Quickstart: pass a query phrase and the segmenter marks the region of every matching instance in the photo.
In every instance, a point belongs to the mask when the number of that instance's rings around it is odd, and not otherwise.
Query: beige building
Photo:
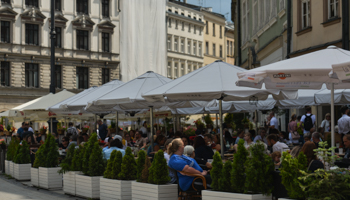
[[[225,31],[225,18],[223,15],[216,13],[212,12],[212,8],[201,8],[201,10],[204,15],[205,20],[204,37],[204,65],[207,65],[214,62],[214,61],[219,60],[225,61],[225,35],[224,37]]]
[[[195,70],[203,66],[203,29],[205,25],[203,21],[204,20],[203,15],[200,11],[193,9],[189,7],[190,5],[182,2],[169,0],[167,3],[167,51],[168,49],[167,57],[168,61],[167,70],[167,78],[175,79]]]
[[[298,0],[293,2],[293,43],[291,55],[289,56],[293,57],[308,53],[325,48],[326,48],[330,45],[334,45],[342,48],[342,8],[341,1],[337,0]]]
[[[117,2],[108,0],[95,1],[81,0],[77,1],[67,0],[56,0],[55,20],[56,24],[56,61],[55,80],[57,91],[65,89],[75,92],[79,92],[92,86],[98,86],[119,77],[119,10]],[[0,0],[1,37],[0,54],[1,67],[0,104],[0,112],[11,108],[35,98],[49,93],[50,80],[50,0]]]
[[[231,65],[235,65],[234,52],[234,27],[233,23],[227,23],[225,27],[225,38],[226,42],[225,43],[225,62],[231,64]]]

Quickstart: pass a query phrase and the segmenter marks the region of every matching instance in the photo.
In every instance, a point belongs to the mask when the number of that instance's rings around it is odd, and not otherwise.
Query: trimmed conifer
[[[245,163],[247,159],[248,153],[248,152],[244,146],[244,141],[245,140],[241,139],[240,140],[238,143],[237,153],[234,156],[232,170],[231,176],[231,180],[232,190],[235,192],[239,193],[243,193],[245,188],[244,186],[245,184]]]
[[[37,151],[35,155],[35,159],[33,165],[34,169],[35,168],[43,167],[45,164],[45,155],[46,147],[45,143],[41,145]]]
[[[96,141],[94,145],[91,149],[91,153],[92,152],[89,159],[88,167],[88,171],[87,175],[90,176],[102,176],[105,170],[105,163],[103,160],[102,150],[99,145],[98,141]],[[86,152],[85,153],[86,155]]]
[[[112,174],[112,179],[116,179],[120,178],[118,176],[121,171],[122,161],[123,160],[122,153],[119,151],[117,151],[115,161],[114,159],[114,163],[112,172],[111,176]]]
[[[16,154],[14,158],[14,162],[18,164],[26,164],[31,163],[30,152],[30,148],[27,142],[26,141],[22,141],[22,145],[18,145]]]
[[[88,173],[89,175],[89,160],[92,153],[93,148],[95,143],[98,142],[97,138],[97,134],[95,133],[93,133],[86,144],[84,146],[84,154],[82,158],[82,172],[87,175]]]
[[[221,176],[219,180],[219,190],[222,191],[226,192],[230,192],[232,191],[231,182],[230,183],[231,179],[232,167],[233,166],[231,161],[229,160],[227,161],[226,161],[223,167],[223,169],[221,173]]]
[[[127,148],[124,155],[121,167],[121,171],[118,175],[118,178],[121,180],[135,180],[137,171],[135,158],[134,157],[132,153],[132,151],[130,147],[127,147]]]
[[[211,186],[213,190],[218,191],[219,189],[219,180],[221,176],[223,165],[221,157],[219,152],[217,151],[214,155],[213,157],[212,168],[210,175],[211,175],[212,181]]]
[[[117,150],[113,150],[111,154],[110,158],[107,162],[107,166],[105,171],[104,174],[104,178],[106,178],[111,179],[112,177],[112,172],[114,164],[115,159],[117,154]]]
[[[78,149],[77,147],[74,152],[74,155],[72,160],[71,171],[82,171],[82,160],[84,153],[84,147],[81,145],[80,144]]]
[[[145,151],[139,151],[138,155],[137,164],[137,182],[141,182],[142,180],[142,172],[145,165],[146,154]]]
[[[62,170],[59,170],[60,175],[62,173],[66,173],[67,171],[71,171],[72,169],[72,165],[73,157],[75,152],[76,146],[75,144],[72,144],[68,149],[66,156],[64,160],[63,159],[60,165],[61,169]]]
[[[141,182],[146,183],[148,183],[149,175],[149,171],[151,167],[151,162],[148,156],[146,156],[145,163],[142,171]]]
[[[45,167],[50,168],[57,167],[58,165],[59,152],[58,151],[58,146],[53,135],[52,134],[48,134],[48,136],[45,141],[46,149],[45,154],[46,158],[45,161],[45,165],[40,167]]]
[[[161,150],[159,150],[156,154],[154,158],[154,160],[151,167],[149,171],[149,175],[148,180],[150,183],[160,185],[168,183],[170,180],[169,174],[168,167],[166,160],[164,157],[164,152]]]
[[[15,138],[11,138],[13,139],[11,140],[7,150],[7,160],[9,161],[13,161],[14,157],[16,154],[17,148],[20,142],[17,138],[13,137]]]

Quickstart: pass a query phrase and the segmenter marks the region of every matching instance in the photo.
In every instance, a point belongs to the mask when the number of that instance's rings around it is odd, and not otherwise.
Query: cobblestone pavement
[[[58,190],[54,191],[36,188],[31,186],[30,182],[19,182],[14,179],[10,179],[4,175],[5,174],[0,173],[0,200],[68,200],[84,200],[81,198],[75,197],[63,194],[63,190]]]

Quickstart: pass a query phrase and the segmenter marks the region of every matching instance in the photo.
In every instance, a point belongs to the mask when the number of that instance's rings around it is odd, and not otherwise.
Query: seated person
[[[157,152],[160,148],[161,150],[161,146],[165,146],[164,145],[166,141],[166,137],[164,135],[160,135],[158,136],[157,136],[153,144],[153,152]],[[147,151],[147,155],[149,156],[153,156],[151,146],[149,146]]]
[[[208,162],[206,160],[195,157],[195,152],[193,146],[189,145],[186,145],[184,149],[184,155],[195,159],[198,164],[201,165],[206,166],[207,169],[211,169],[212,167],[212,165]]]
[[[280,158],[281,160],[281,154],[282,156],[281,152],[273,152],[271,155],[273,161],[275,166],[275,169],[278,169],[280,167],[281,163]]]
[[[251,145],[256,144],[252,141],[251,134],[250,132],[246,132],[244,135],[244,141],[245,139],[244,146],[247,150],[248,150]],[[235,144],[234,147],[235,151],[237,151],[238,145],[239,144]]]
[[[216,145],[213,141],[212,135],[208,133],[209,134],[205,134],[204,137],[205,142],[207,146],[212,147],[210,148],[215,149]]]
[[[75,146],[79,145],[77,143],[77,139],[78,139],[77,135],[72,135],[70,139],[70,141],[68,147],[67,146],[66,151],[68,151],[69,147],[74,144]]]
[[[269,144],[267,145],[272,146],[273,152],[282,152],[287,149],[289,149],[289,147],[284,143],[278,141],[278,136],[275,134],[271,134],[267,137],[268,143]]]
[[[113,150],[121,151],[123,158],[125,154],[125,150],[121,149],[123,148],[122,142],[118,139],[114,139],[110,144],[110,148],[106,149],[108,150],[103,151],[103,155],[105,159],[109,160],[111,154]]]
[[[126,132],[125,134],[124,132],[124,138],[127,146],[131,147],[135,147],[134,146],[135,143],[132,141],[130,133]]]
[[[168,149],[168,154],[170,155],[169,166],[171,168],[177,171],[179,185],[181,189],[181,190],[185,191],[189,190],[193,180],[194,180],[194,176],[189,176],[181,174],[180,172],[185,172],[193,174],[203,175],[206,179],[207,180],[207,184],[211,184],[211,179],[210,175],[207,174],[207,171],[201,169],[201,168],[196,161],[192,158],[183,155],[184,151],[184,145],[181,139],[182,138],[179,138],[175,139],[169,144]],[[198,187],[197,190],[201,190],[204,188],[202,187]],[[202,138],[204,142],[204,140],[201,136],[196,138]]]
[[[235,141],[235,144],[238,144],[239,140],[239,139],[243,139],[245,132],[246,131],[242,130],[240,132],[238,129],[239,133],[238,131],[238,135]]]
[[[314,171],[318,169],[322,169],[324,168],[324,164],[319,160],[318,160],[315,151],[314,153],[314,149],[316,149],[316,145],[312,142],[310,141],[306,142],[305,142],[301,150],[301,152],[302,152],[306,155],[308,163],[308,171],[313,173]]]
[[[209,159],[213,159],[214,152],[213,151],[211,148],[212,147],[207,146],[203,138],[204,137],[197,136],[194,140],[194,145],[196,157],[201,158],[199,159],[204,159],[206,162]]]
[[[343,142],[346,149],[347,147],[347,151],[345,153],[344,159],[350,159],[350,134],[346,134],[343,138]]]
[[[135,146],[139,147],[139,149],[141,149],[145,148],[145,147],[147,144],[147,139],[146,139],[142,137],[142,133],[139,132],[141,131],[136,131],[135,134],[135,138],[134,143],[135,141]]]
[[[69,142],[69,138],[67,137],[63,137],[60,144],[59,143],[59,148],[60,150],[64,150],[67,149]]]

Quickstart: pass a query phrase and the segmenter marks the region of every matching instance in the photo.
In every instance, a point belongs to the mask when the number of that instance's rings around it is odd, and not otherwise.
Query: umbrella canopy
[[[343,105],[350,104],[350,89],[339,89],[334,91],[334,104],[341,105]],[[319,104],[330,104],[331,102],[331,92],[332,91],[325,89],[322,90],[317,92],[314,97],[315,98],[315,102]]]
[[[178,101],[186,101],[190,100],[197,101],[209,101],[215,99],[222,99],[226,101],[239,101],[248,100],[253,96],[257,97],[259,101],[267,99],[268,95],[272,94],[275,99],[293,99],[297,98],[297,92],[293,90],[294,91],[266,90],[256,89],[245,87],[237,87],[235,84],[238,79],[237,77],[232,75],[240,72],[244,72],[248,70],[220,61],[217,61],[213,63],[196,70],[177,79],[169,83],[148,92],[145,92],[142,96],[147,100],[151,102],[158,102],[167,100],[171,102]]]
[[[237,73],[239,79],[236,85],[241,86],[246,86],[254,88],[261,88],[264,82],[267,89],[321,89],[323,83],[336,83],[334,88],[345,89],[349,88],[350,84],[341,84],[340,80],[334,77],[330,77],[330,73],[332,69],[332,65],[346,62],[350,60],[350,51],[347,51],[334,46],[331,46],[326,49],[321,50],[286,60],[284,60],[257,68],[247,71]],[[327,88],[331,88],[328,84]]]

